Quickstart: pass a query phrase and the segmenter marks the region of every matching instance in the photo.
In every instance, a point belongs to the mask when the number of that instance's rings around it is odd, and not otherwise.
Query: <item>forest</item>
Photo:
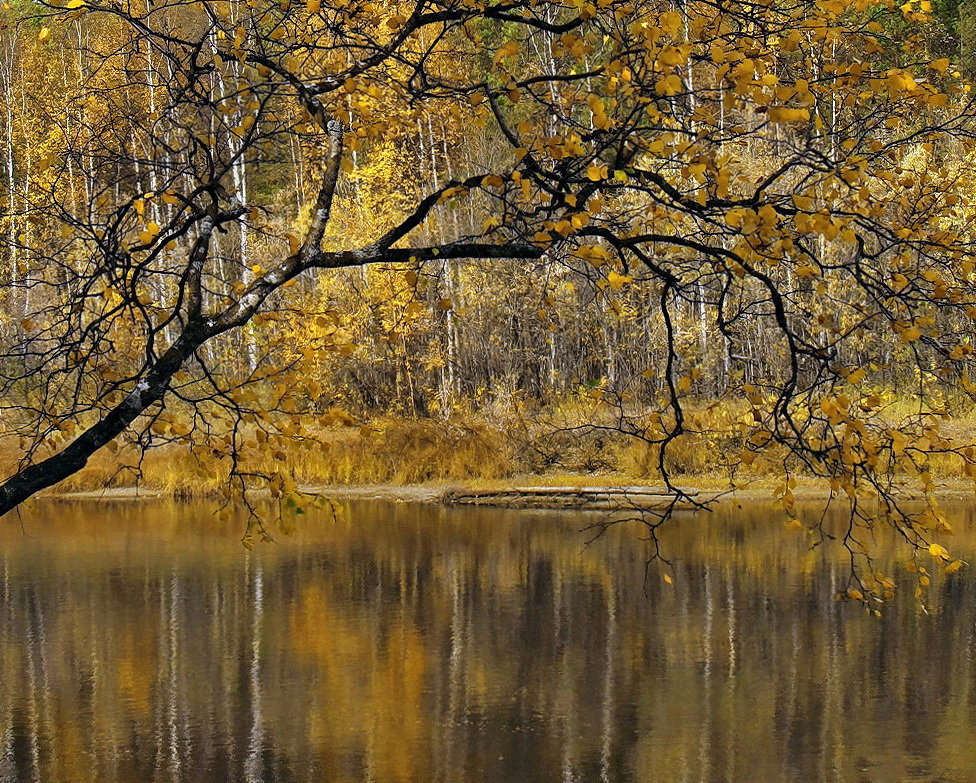
[[[773,494],[791,516],[797,479],[814,477],[851,505],[850,548],[877,519],[954,570],[961,566],[936,539],[949,530],[936,496],[943,481],[976,477],[972,427],[975,298],[972,155],[976,110],[969,79],[976,64],[976,13],[942,0],[893,1],[421,0],[416,2],[213,0],[12,0],[0,10],[3,175],[0,179],[0,426],[6,479],[0,488],[0,514],[44,490],[151,484],[187,494],[265,492],[294,505],[303,485],[497,478],[530,472],[606,473],[659,482],[678,493],[689,476],[777,478]],[[905,487],[928,499],[920,510],[901,507]]]

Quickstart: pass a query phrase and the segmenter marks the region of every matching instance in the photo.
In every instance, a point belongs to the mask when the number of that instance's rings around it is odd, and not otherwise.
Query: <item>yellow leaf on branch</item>
[[[608,283],[612,290],[617,291],[621,290],[624,285],[634,282],[630,276],[620,274],[612,270],[608,275],[607,279]]]
[[[608,171],[607,166],[601,166],[593,162],[586,170],[586,175],[589,180],[596,182],[600,181],[606,178]]]

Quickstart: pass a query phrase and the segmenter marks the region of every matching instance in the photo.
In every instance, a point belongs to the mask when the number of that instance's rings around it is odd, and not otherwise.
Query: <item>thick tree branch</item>
[[[24,468],[0,485],[0,517],[38,492],[55,484],[82,469],[93,454],[129,428],[139,415],[163,398],[173,376],[201,343],[201,335],[185,332],[145,373],[128,396],[62,450],[48,458]]]

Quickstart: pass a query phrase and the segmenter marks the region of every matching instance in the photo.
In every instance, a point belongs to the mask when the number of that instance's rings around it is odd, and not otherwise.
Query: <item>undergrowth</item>
[[[501,480],[515,476],[599,475],[604,482],[660,482],[659,447],[618,431],[611,416],[595,417],[593,409],[564,409],[527,415],[457,416],[449,420],[382,417],[363,423],[331,425],[279,443],[273,448],[245,448],[239,454],[237,466],[239,473],[283,477],[298,486],[370,484],[401,485],[434,482]],[[143,451],[132,444],[98,452],[84,469],[57,485],[58,493],[136,486],[170,495],[187,497],[222,494],[228,489],[231,459],[204,444],[169,444]],[[666,466],[673,481],[727,477],[742,453],[743,444],[728,425],[743,412],[728,404],[689,410],[687,417],[688,432],[670,443]],[[739,480],[782,476],[783,463],[774,459],[760,459],[735,469]],[[960,464],[948,457],[935,459],[929,468],[942,479],[961,475]],[[0,452],[7,474],[13,471],[18,454],[9,443]],[[952,426],[968,427],[971,422],[959,418]]]

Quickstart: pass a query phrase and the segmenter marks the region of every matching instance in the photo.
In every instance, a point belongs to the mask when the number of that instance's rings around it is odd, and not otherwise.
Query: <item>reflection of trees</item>
[[[361,506],[336,526],[313,519],[295,539],[249,555],[193,511],[147,506],[127,523],[110,515],[101,534],[92,534],[83,510],[59,510],[41,535],[28,519],[28,536],[6,534],[0,547],[0,780],[77,780],[584,781],[861,779],[894,781],[910,775],[970,780],[976,772],[971,739],[974,711],[973,615],[976,592],[963,574],[934,588],[932,615],[916,615],[909,599],[877,621],[829,598],[845,577],[844,565],[767,525],[763,517],[690,520],[673,532],[674,586],[644,575],[642,555],[630,537],[613,533],[584,550],[573,521],[542,515]]]

